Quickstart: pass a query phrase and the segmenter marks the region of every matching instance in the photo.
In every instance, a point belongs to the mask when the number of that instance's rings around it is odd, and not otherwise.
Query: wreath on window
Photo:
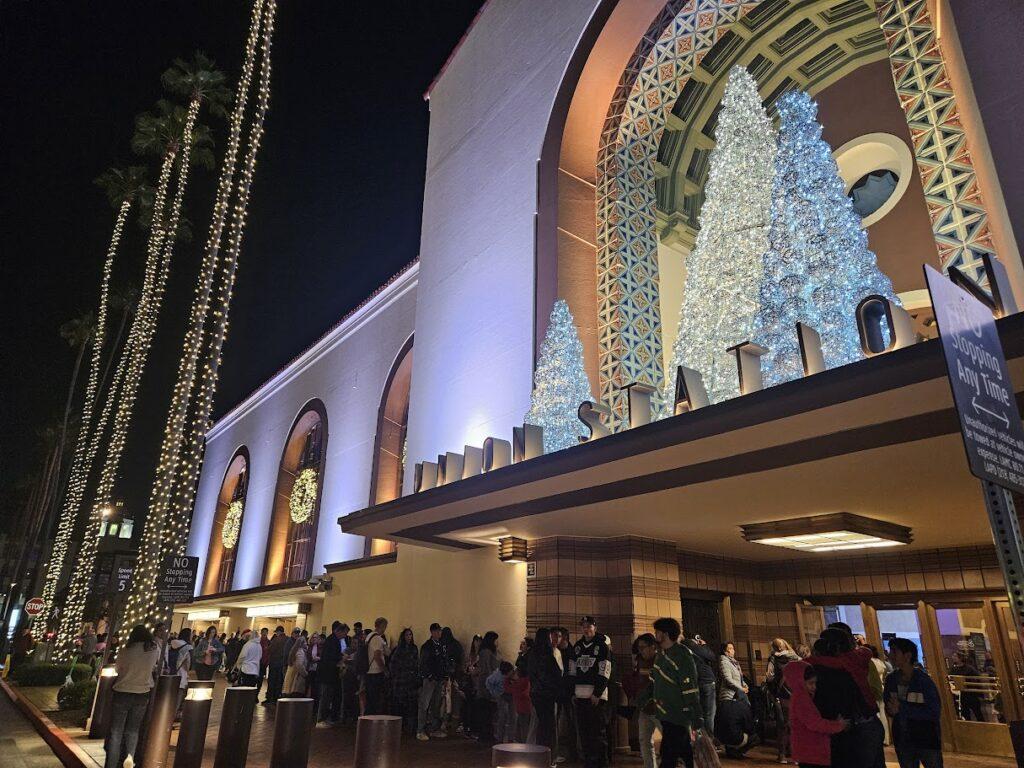
[[[317,493],[317,474],[314,468],[305,468],[300,472],[295,481],[289,500],[290,515],[292,522],[298,524],[308,521],[312,515]]]
[[[240,526],[243,510],[243,501],[239,499],[230,503],[223,525],[221,535],[222,543],[225,549],[233,549],[237,544],[240,532]]]

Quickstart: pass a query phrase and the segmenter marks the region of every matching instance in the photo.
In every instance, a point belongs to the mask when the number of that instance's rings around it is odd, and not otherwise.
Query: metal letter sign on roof
[[[992,310],[933,268],[925,265],[925,274],[939,330],[951,387],[971,473],[1005,488],[1024,494],[1024,430]]]

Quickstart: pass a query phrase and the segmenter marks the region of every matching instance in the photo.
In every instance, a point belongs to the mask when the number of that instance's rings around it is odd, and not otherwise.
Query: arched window
[[[244,446],[238,449],[229,464],[217,498],[215,515],[212,528],[202,594],[215,594],[231,591],[233,575],[244,512],[250,461],[248,449]]]
[[[304,580],[311,576],[323,482],[327,435],[327,422],[326,411],[321,400],[313,400],[304,407],[294,424],[285,445],[277,481],[264,572],[264,584],[269,585]]]
[[[397,498],[402,494],[406,455],[406,443],[412,364],[413,337],[409,338],[398,355],[386,381],[379,409],[371,483],[370,504],[375,505]],[[367,539],[365,552],[366,556],[391,553],[395,548],[395,543],[383,540]]]

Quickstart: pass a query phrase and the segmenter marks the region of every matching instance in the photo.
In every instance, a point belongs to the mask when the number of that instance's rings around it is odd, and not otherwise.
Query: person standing
[[[790,747],[789,710],[791,691],[785,682],[783,672],[786,665],[794,661],[799,661],[799,657],[792,649],[789,643],[784,638],[775,638],[771,644],[772,651],[769,657],[766,670],[766,688],[771,697],[777,725],[778,759],[779,763],[784,764],[790,762]]]
[[[389,653],[388,643],[385,634],[388,624],[386,618],[380,617],[374,622],[374,630],[367,639],[366,651],[369,663],[367,668],[365,681],[366,693],[366,714],[371,715],[385,714],[384,706],[387,658]]]
[[[319,710],[319,668],[321,645],[323,638],[319,633],[314,632],[309,638],[308,645],[308,650],[309,658],[307,684],[308,682],[309,695],[313,700],[314,722],[316,719],[316,714]]]
[[[284,697],[305,697],[306,693],[309,671],[309,662],[308,647],[306,637],[300,634],[295,637],[287,656],[287,669],[284,680],[283,693]]]
[[[207,681],[212,680],[215,672],[220,666],[224,651],[225,650],[218,637],[214,626],[210,626],[203,637],[197,641],[195,651],[195,664],[197,679]]]
[[[447,651],[441,641],[442,626],[435,622],[430,625],[430,636],[420,648],[419,659],[419,668],[422,681],[418,698],[418,717],[417,740],[426,741],[431,737],[443,738],[447,735],[441,728],[440,709],[444,683],[447,677]]]
[[[192,665],[192,655],[193,647],[191,643],[191,630],[186,627],[181,629],[176,639],[171,640],[168,646],[168,674],[179,676],[179,692],[177,708],[179,714],[187,689],[189,672]]]
[[[269,660],[269,649],[270,639],[268,636],[268,628],[264,627],[260,629],[259,640],[262,651],[259,674],[259,681],[257,684],[257,695],[267,675]]]
[[[714,725],[717,705],[717,681],[715,669],[716,657],[714,652],[699,634],[693,637],[684,639],[683,643],[692,653],[697,671],[701,708],[702,714],[707,727],[713,729]]]
[[[652,672],[655,659],[660,649],[654,635],[650,633],[643,633],[635,640],[632,648],[635,666],[631,675],[622,676],[621,685],[630,702],[636,710],[638,737],[643,768],[656,768],[657,763],[656,759],[654,739],[655,733],[661,730],[661,723],[653,712],[652,695],[653,689]]]
[[[159,652],[159,656],[154,665],[153,674],[155,680],[165,673],[168,647],[168,632],[166,624],[159,622],[154,626],[153,633],[153,637]]]
[[[573,648],[567,628],[557,627],[558,640],[553,642],[558,652],[563,672],[563,689],[558,701],[556,716],[557,720],[556,730],[557,734],[557,762],[576,762],[580,752],[574,700],[574,683],[569,674],[570,664],[573,657]]]
[[[115,663],[117,678],[113,685],[110,728],[104,746],[106,754],[104,768],[120,768],[128,754],[134,759],[140,728],[146,712],[154,680],[152,672],[160,660],[160,649],[149,631],[141,624],[132,629],[126,645],[117,656]]]
[[[493,723],[499,699],[493,697],[487,686],[487,679],[499,668],[500,658],[497,647],[499,636],[495,631],[486,631],[482,639],[476,661],[475,668],[471,667],[471,673],[474,684],[476,701],[475,710],[475,728],[477,737],[483,739],[491,738],[493,731]]]
[[[555,706],[562,693],[563,679],[562,669],[555,655],[557,651],[552,648],[550,629],[543,627],[537,630],[533,646],[526,660],[526,672],[529,679],[529,697],[537,718],[537,743],[549,748],[555,756],[556,734]]]
[[[392,713],[403,718],[403,731],[419,734],[417,726],[418,696],[422,681],[419,662],[420,652],[415,643],[412,628],[404,628],[400,636],[399,641],[391,655],[389,666],[391,681],[391,692]]]
[[[26,626],[17,636],[13,644],[11,662],[11,670],[15,669],[23,664],[27,659],[34,646],[34,641],[30,626]]]
[[[829,720],[822,717],[813,701],[817,687],[817,675],[814,668],[801,660],[786,663],[782,671],[783,681],[790,692],[789,707],[790,750],[792,756],[802,768],[821,768],[832,765],[831,752],[831,736],[843,732],[849,723],[841,717]]]
[[[273,705],[282,694],[284,677],[287,661],[286,645],[288,640],[285,634],[283,626],[278,625],[276,628],[268,646],[267,653],[268,662],[267,673],[267,693],[262,705]]]
[[[941,741],[941,715],[939,694],[935,684],[926,672],[917,665],[917,646],[910,640],[903,638],[895,638],[889,641],[889,659],[897,669],[886,678],[884,692],[887,713],[892,717],[892,737],[900,768],[942,768],[943,763]]]
[[[607,763],[607,724],[608,686],[612,671],[610,640],[603,634],[597,633],[595,618],[585,615],[580,621],[581,635],[573,647],[573,660],[570,665],[570,675],[574,682],[574,698],[581,743],[584,768],[603,768]]]
[[[320,697],[317,728],[328,728],[337,725],[341,717],[342,692],[341,673],[345,643],[343,637],[347,630],[347,626],[336,620],[332,624],[331,632],[325,636],[320,649],[320,660],[318,666],[318,676],[320,688]]]
[[[236,663],[240,675],[238,685],[243,686],[259,687],[260,677],[260,668],[263,650],[260,640],[249,627],[242,631],[241,639],[242,644]]]
[[[225,669],[229,671],[234,668],[242,648],[243,641],[241,640],[240,633],[237,629],[225,643]]]
[[[703,727],[697,669],[692,653],[678,642],[681,632],[680,624],[675,618],[663,617],[654,622],[655,637],[660,650],[654,662],[652,673],[653,686],[652,699],[654,713],[661,723],[662,729],[661,768],[675,768],[680,760],[688,768],[693,768],[692,731]]]

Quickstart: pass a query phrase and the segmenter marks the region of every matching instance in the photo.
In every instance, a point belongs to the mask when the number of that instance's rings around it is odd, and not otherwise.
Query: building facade
[[[216,424],[209,433],[188,550],[202,561],[195,601],[178,612],[178,621],[219,622],[224,629],[282,621],[319,629],[336,618],[367,623],[380,614],[423,635],[432,620],[450,625],[461,640],[494,629],[507,656],[529,630],[594,615],[619,654],[661,614],[681,617],[687,632],[734,643],[751,678],[761,679],[773,637],[809,644],[828,620],[844,619],[877,646],[893,634],[914,638],[942,691],[949,748],[1010,755],[1008,721],[1024,718],[1019,672],[1024,663],[977,480],[967,470],[921,265],[956,271],[984,285],[988,258],[1004,265],[1006,290],[1024,303],[1024,271],[1018,247],[1024,226],[1024,198],[1015,130],[1024,102],[1004,84],[1021,80],[1022,12],[1011,0],[760,0],[490,0],[427,93],[431,113],[420,257]],[[782,93],[805,89],[818,103],[818,119],[882,272],[890,279],[909,328],[858,361],[764,389],[746,383],[743,395],[652,421],[628,401],[630,384],[663,388],[686,289],[686,258],[695,247],[722,96],[730,70],[740,64],[754,76],[769,116]],[[523,426],[548,317],[556,298],[568,302],[583,346],[583,365],[610,435],[542,456]],[[1012,307],[997,321],[1018,394],[1024,387],[1024,318]],[[526,555],[499,558],[499,540],[511,548],[525,542]]]

